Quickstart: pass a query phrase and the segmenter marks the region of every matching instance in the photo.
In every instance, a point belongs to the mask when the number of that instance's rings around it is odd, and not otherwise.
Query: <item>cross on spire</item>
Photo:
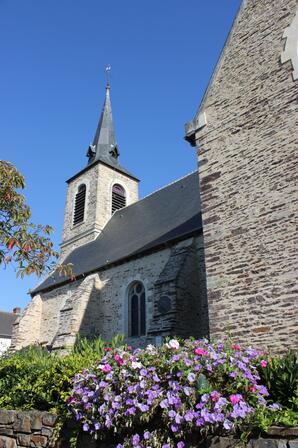
[[[110,87],[111,70],[111,65],[110,64],[105,68],[106,78],[106,87]]]

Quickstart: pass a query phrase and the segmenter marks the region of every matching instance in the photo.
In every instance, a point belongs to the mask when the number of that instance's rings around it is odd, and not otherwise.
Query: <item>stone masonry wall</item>
[[[45,447],[55,446],[51,442],[53,437],[54,429],[57,420],[57,416],[47,412],[31,411],[14,411],[0,410],[0,448],[8,448]]]
[[[18,411],[0,410],[0,448],[24,448],[28,447],[51,448],[70,448],[71,427],[73,429],[73,422],[68,422],[63,429],[58,439],[54,432],[55,425],[58,420],[58,416],[47,412],[33,411]],[[263,437],[252,439],[245,445],[250,448],[298,448],[298,428],[288,428],[272,427]],[[232,436],[228,437],[211,436],[192,444],[191,448],[233,448],[246,446],[237,439]],[[88,435],[81,433],[76,444],[76,448],[113,448],[116,446],[109,443],[97,442]]]
[[[192,125],[196,131],[195,136],[198,150],[209,308],[211,336],[222,336],[227,329],[239,341],[273,349],[278,352],[291,346],[298,348],[298,336],[297,319],[298,311],[297,280],[298,264],[296,227],[298,191],[294,180],[297,174],[298,122],[298,81],[293,81],[291,61],[281,64],[280,57],[285,44],[283,37],[284,30],[291,24],[297,8],[297,0],[245,0],[243,4],[197,116]],[[199,122],[205,112],[208,125],[202,126]]]
[[[138,182],[135,180],[105,165],[98,163],[70,182],[68,186],[64,218],[63,236],[61,246],[61,260],[64,260],[67,255],[75,248],[95,239],[104,227],[111,216],[111,205],[112,187],[114,183],[118,183],[125,188],[127,195],[127,205],[128,205],[138,200]],[[73,226],[73,216],[75,196],[78,188],[82,184],[86,184],[85,218],[83,222]]]
[[[171,273],[176,269],[178,274],[182,267],[180,257],[171,257],[176,248],[181,252],[186,246],[185,259],[189,251],[188,247],[191,243],[191,257],[201,257],[202,236],[180,242],[170,248],[165,248],[161,250],[103,270],[76,281],[36,296],[31,301],[39,300],[41,304],[38,316],[33,317],[39,324],[39,331],[34,336],[34,341],[50,346],[54,349],[59,350],[66,346],[73,346],[78,332],[83,336],[100,336],[107,341],[117,334],[128,335],[128,291],[131,284],[136,281],[140,281],[144,284],[146,295],[146,326],[148,333],[152,325],[156,284],[170,259]],[[200,294],[204,294],[204,276],[199,277],[199,272],[191,266],[189,272],[183,274],[185,281],[181,278],[178,289],[176,277],[169,285],[168,278],[164,278],[163,292],[170,295],[179,289],[179,308],[180,312],[188,306],[194,306],[193,301],[204,303]],[[21,334],[15,333],[13,340],[14,348],[18,349],[32,342],[31,322],[25,311],[20,321]],[[135,339],[129,341],[135,346],[155,341],[153,334],[149,334],[147,338]],[[200,259],[195,266],[200,266],[204,260]],[[173,328],[170,334],[176,334],[177,329]],[[161,334],[162,328],[158,328],[158,334]],[[184,298],[187,303],[183,304]],[[26,322],[26,327],[22,322]]]
[[[39,295],[36,295],[28,304],[24,310],[21,316],[16,319],[13,325],[12,337],[11,350],[19,349],[25,346],[38,343],[40,340],[40,336],[42,313],[42,301]]]

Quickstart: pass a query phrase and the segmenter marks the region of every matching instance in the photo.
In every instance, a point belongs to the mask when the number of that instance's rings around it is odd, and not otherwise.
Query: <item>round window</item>
[[[164,314],[170,311],[171,309],[171,300],[169,296],[164,295],[162,296],[161,296],[158,302],[158,309],[159,313]]]

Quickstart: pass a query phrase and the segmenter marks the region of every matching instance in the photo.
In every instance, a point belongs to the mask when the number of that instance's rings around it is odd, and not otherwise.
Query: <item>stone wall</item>
[[[0,448],[8,448],[43,447],[48,447],[52,446],[51,441],[53,438],[54,428],[57,421],[57,416],[47,412],[31,411],[12,411],[0,410]]]
[[[33,411],[16,411],[0,410],[0,448],[24,448],[29,447],[52,448],[70,448],[69,440],[72,434],[72,429],[77,425],[73,422],[66,422],[58,438],[54,431],[55,425],[58,421],[58,416],[47,412]],[[289,428],[271,427],[268,432],[261,437],[251,439],[246,445],[248,448],[298,448],[298,428]],[[228,437],[224,437],[212,436],[198,442],[194,442],[186,448],[234,448],[243,446],[238,439],[232,436]],[[76,448],[115,448],[115,444],[109,444],[95,441],[89,436],[82,433],[79,436]]]
[[[127,205],[131,204],[138,200],[138,181],[127,176],[101,163],[98,163],[93,165],[77,177],[71,180],[68,185],[64,218],[63,236],[61,246],[61,261],[74,249],[93,240],[97,237],[111,217],[111,208],[112,186],[117,183],[123,186],[126,192]],[[82,184],[86,184],[85,218],[83,222],[73,226],[73,216],[75,196],[78,188]]]
[[[37,342],[57,350],[73,345],[78,333],[83,336],[100,336],[107,341],[117,334],[128,336],[128,291],[131,284],[136,281],[140,281],[144,284],[146,295],[146,318],[147,338],[132,338],[128,341],[134,346],[141,346],[155,341],[155,335],[208,336],[203,244],[202,235],[187,239],[165,248],[97,272],[84,278],[35,296],[28,306],[18,325],[21,330],[21,334],[15,331],[13,341],[13,349],[19,349],[29,343]],[[158,302],[162,294],[171,298],[171,313],[159,313]],[[33,315],[35,324],[29,325]]]
[[[39,295],[38,295],[31,299],[31,300],[23,311],[21,316],[16,319],[13,325],[12,339],[11,348],[13,350],[22,348],[24,346],[38,343],[40,339],[40,335],[42,312],[42,301]]]
[[[297,99],[298,81],[293,79],[291,61],[281,64],[281,55],[285,44],[284,31],[291,24],[297,8],[297,0],[244,0],[205,96],[194,121],[187,125],[187,139],[196,144],[198,151],[208,297],[211,336],[220,337],[228,330],[239,341],[279,351],[290,347],[298,347],[297,317],[298,313],[297,279],[298,265],[296,224],[298,191],[294,178],[297,174],[298,122],[298,104]]]

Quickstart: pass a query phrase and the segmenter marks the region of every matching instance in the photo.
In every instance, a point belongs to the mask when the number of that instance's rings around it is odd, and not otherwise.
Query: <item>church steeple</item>
[[[91,164],[99,160],[113,166],[118,166],[118,161],[119,153],[116,141],[114,128],[113,121],[111,104],[110,95],[110,85],[107,81],[105,99],[103,108],[98,125],[92,145],[89,146],[87,153],[88,160],[88,164]]]
[[[115,136],[110,97],[110,85],[107,81],[104,105],[102,111],[93,142],[89,147],[87,154],[88,158],[88,165],[69,179],[65,212],[63,236],[61,247],[61,261],[75,248],[94,240],[101,232],[115,211],[138,200],[138,179],[119,164],[119,154]]]

